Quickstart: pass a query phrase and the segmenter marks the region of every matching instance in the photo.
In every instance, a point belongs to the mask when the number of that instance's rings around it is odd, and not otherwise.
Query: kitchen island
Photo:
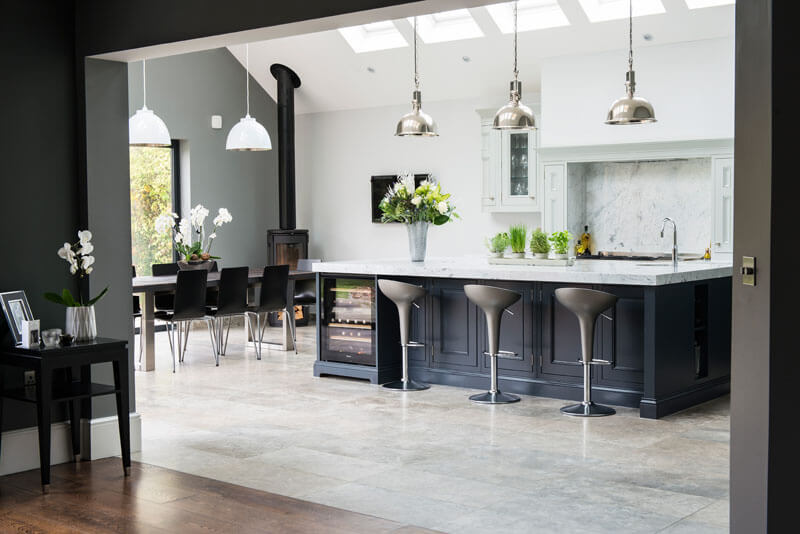
[[[611,365],[593,367],[593,397],[600,403],[639,408],[641,417],[658,418],[729,392],[730,381],[731,264],[705,261],[682,261],[675,269],[670,262],[642,262],[611,260],[577,260],[573,266],[537,266],[489,265],[485,257],[430,258],[422,264],[406,260],[344,261],[316,263],[313,267],[318,279],[317,327],[318,340],[314,376],[333,375],[361,378],[376,384],[398,379],[401,372],[398,321],[396,306],[377,290],[377,279],[388,278],[425,286],[429,294],[413,309],[411,339],[426,345],[409,351],[409,366],[412,379],[434,384],[486,389],[489,379],[489,358],[483,355],[487,347],[484,315],[464,296],[463,285],[477,283],[513,289],[523,296],[502,320],[500,348],[517,354],[516,358],[498,360],[501,391],[574,400],[582,399],[582,367],[580,363],[580,338],[577,319],[554,299],[558,287],[586,287],[617,294],[617,304],[598,319],[595,338],[595,358],[611,361]]]

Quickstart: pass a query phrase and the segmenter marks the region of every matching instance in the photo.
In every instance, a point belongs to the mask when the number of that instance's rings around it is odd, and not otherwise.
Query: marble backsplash
[[[711,241],[713,225],[711,158],[629,162],[569,163],[568,168],[568,229],[575,237],[579,236],[587,223],[593,240],[592,253],[602,250],[651,252],[672,250],[672,231],[669,225],[662,240],[659,233],[663,217],[671,217],[676,221],[678,229],[678,247],[680,252],[703,252]]]

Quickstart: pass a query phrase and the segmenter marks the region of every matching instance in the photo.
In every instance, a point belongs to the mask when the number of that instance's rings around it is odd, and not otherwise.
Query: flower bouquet
[[[220,259],[220,256],[212,256],[210,252],[212,244],[217,236],[217,229],[223,225],[232,221],[232,216],[226,208],[219,208],[217,216],[212,221],[213,227],[210,233],[206,236],[205,227],[205,221],[209,214],[209,210],[199,203],[198,205],[191,209],[189,218],[181,218],[175,213],[162,214],[155,220],[155,228],[158,233],[171,233],[175,249],[183,259],[178,262],[181,269],[211,269],[213,265],[212,260]]]

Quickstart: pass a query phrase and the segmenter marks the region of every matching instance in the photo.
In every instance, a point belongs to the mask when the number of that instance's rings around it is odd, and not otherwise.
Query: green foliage
[[[568,250],[569,246],[569,242],[572,238],[572,236],[566,229],[561,231],[554,232],[550,235],[549,240],[553,246],[553,250],[558,254],[566,254]]]
[[[486,245],[490,252],[495,253],[501,253],[505,251],[508,247],[509,243],[509,237],[507,233],[503,232],[497,234],[490,239],[486,239]]]
[[[382,212],[382,222],[399,222],[407,224],[418,222],[428,222],[437,225],[442,225],[459,216],[455,211],[455,207],[449,200],[450,194],[441,193],[441,185],[431,180],[425,180],[418,187],[414,188],[414,177],[410,174],[403,174],[380,202],[379,206]]]
[[[532,233],[530,243],[530,248],[533,253],[537,253],[541,254],[548,253],[551,249],[547,234],[540,229],[542,228],[536,228]]]
[[[172,211],[172,165],[170,148],[130,147],[130,182],[131,216],[132,258],[133,264],[137,266],[137,275],[151,275],[151,264],[172,262],[172,246],[170,236],[156,232],[154,225],[155,219],[162,213]]]
[[[108,292],[108,287],[106,287],[95,297],[91,299],[85,304],[80,300],[76,300],[68,289],[63,289],[61,294],[49,292],[44,294],[44,298],[49,301],[57,304],[69,307],[88,306],[92,306],[104,296]]]
[[[528,230],[526,224],[518,224],[516,225],[512,225],[509,229],[509,239],[511,248],[514,253],[524,253],[526,249],[526,243]]]

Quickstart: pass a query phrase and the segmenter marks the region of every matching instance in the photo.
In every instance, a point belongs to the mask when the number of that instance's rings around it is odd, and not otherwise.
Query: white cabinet
[[[549,234],[555,231],[563,230],[567,228],[567,197],[566,164],[562,162],[554,162],[542,164],[543,186],[543,221],[544,231]]]
[[[484,211],[497,212],[531,212],[540,211],[537,152],[538,136],[536,130],[526,131],[496,130],[492,128],[492,120],[484,117],[481,122],[482,152],[482,206]]]
[[[734,165],[733,157],[712,157],[713,190],[714,194],[713,247],[715,252],[733,253],[733,245]]]

